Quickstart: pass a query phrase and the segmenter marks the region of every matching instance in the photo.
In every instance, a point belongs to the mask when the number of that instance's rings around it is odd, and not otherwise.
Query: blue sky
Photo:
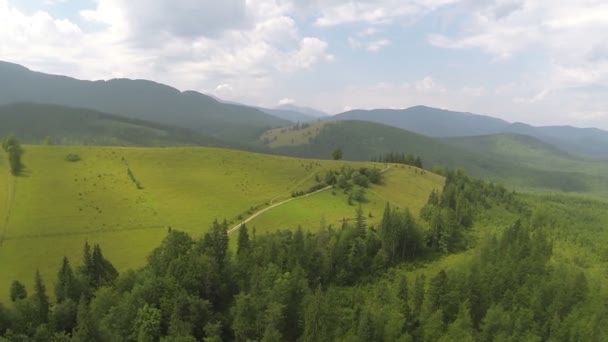
[[[284,102],[313,107],[332,113],[354,108],[403,108],[420,104],[454,110],[472,112],[540,125],[563,124],[608,128],[608,2],[595,0],[385,0],[229,0],[0,0],[0,60],[15,62],[43,72],[63,74],[84,79],[105,79],[117,77],[144,78],[168,84],[182,90],[193,89],[229,100],[271,107]]]

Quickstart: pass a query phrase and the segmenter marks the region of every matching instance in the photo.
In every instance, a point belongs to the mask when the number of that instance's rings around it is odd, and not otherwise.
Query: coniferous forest
[[[84,243],[82,260],[64,259],[55,279],[44,279],[36,272],[33,288],[27,288],[17,279],[11,287],[11,302],[0,306],[0,341],[408,341],[603,341],[608,339],[606,304],[595,284],[579,270],[551,262],[553,255],[552,233],[545,230],[534,206],[526,198],[499,186],[470,178],[460,171],[449,171],[443,190],[432,192],[418,219],[408,211],[387,205],[380,224],[372,227],[360,207],[339,226],[327,226],[320,217],[320,227],[305,227],[261,235],[244,225],[229,238],[227,222],[215,222],[210,231],[198,239],[174,229],[169,231],[161,245],[150,254],[145,268],[120,274],[103,254],[102,246]],[[426,269],[432,262],[442,259],[449,260],[454,253],[465,253],[466,261],[448,268]],[[488,218],[499,212],[506,220],[503,229],[487,226]],[[54,282],[54,294],[46,290],[46,282]],[[236,239],[235,249],[230,247],[229,239]],[[481,228],[486,234],[472,234]]]

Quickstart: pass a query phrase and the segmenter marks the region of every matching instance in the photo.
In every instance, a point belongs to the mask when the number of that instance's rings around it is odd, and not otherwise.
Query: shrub
[[[67,156],[66,154],[65,160],[69,162],[77,162],[81,160],[80,156],[76,154],[68,154]]]

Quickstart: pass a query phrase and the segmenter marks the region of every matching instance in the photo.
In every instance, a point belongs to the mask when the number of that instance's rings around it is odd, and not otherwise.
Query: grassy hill
[[[489,135],[504,133],[511,133],[527,135],[553,145],[563,150],[600,159],[608,159],[608,132],[594,128],[580,128],[569,126],[552,126],[536,127],[522,123],[511,123],[497,118],[469,113],[457,112],[422,106],[417,106],[402,110],[377,109],[373,110],[354,110],[333,116],[329,120],[339,121],[350,120],[360,120],[379,123],[434,137],[459,137]]]
[[[72,78],[35,72],[15,64],[0,62],[0,105],[18,102],[35,102],[90,109],[113,114],[121,115],[131,118],[145,120],[189,129],[231,142],[248,143],[254,141],[261,132],[271,127],[287,125],[288,121],[275,117],[253,108],[244,106],[222,103],[210,97],[194,91],[182,92],[166,85],[144,80],[116,79],[105,81],[85,81]]]
[[[347,165],[354,167],[375,165],[384,169],[384,164],[298,159],[211,148],[143,148],[48,146],[25,146],[25,173],[19,177],[9,176],[6,155],[0,155],[0,260],[3,267],[0,276],[0,297],[5,303],[10,283],[13,279],[33,280],[34,271],[39,268],[50,286],[64,254],[72,260],[79,260],[83,242],[100,243],[105,253],[120,270],[142,265],[147,255],[165,236],[169,227],[186,231],[196,237],[204,233],[215,219],[226,219],[233,226],[256,211],[285,199],[289,199],[294,191],[304,191],[316,184],[315,175]],[[368,190],[367,202],[362,205],[366,213],[372,212],[371,224],[378,219],[387,200],[401,207],[410,207],[416,212],[431,191],[442,187],[443,178],[414,168],[395,166],[395,170],[389,170],[384,184]],[[268,212],[249,224],[262,232],[285,226],[294,227],[325,216],[328,224],[338,225],[341,218],[354,216],[355,206],[348,206],[343,194],[332,195],[329,190],[302,199],[298,199]],[[78,154],[81,159],[78,163],[65,160],[67,154]],[[272,220],[274,214],[289,220]],[[333,206],[341,210],[329,214]]]
[[[148,146],[225,146],[226,144],[216,139],[185,129],[118,116],[85,109],[43,104],[27,103],[18,103],[0,106],[0,137],[15,133],[23,142],[39,144],[47,140],[54,144],[74,145]]]
[[[517,189],[536,189],[553,191],[592,194],[608,198],[608,164],[568,154],[537,139],[515,135],[503,135],[486,138],[478,137],[443,140],[429,137],[392,127],[365,121],[318,122],[302,129],[281,128],[266,132],[261,138],[275,153],[310,158],[329,158],[333,149],[342,148],[346,160],[367,160],[391,152],[410,153],[421,157],[426,168],[431,168],[438,165],[453,168],[463,167],[473,176],[505,183]],[[488,140],[498,139],[503,142],[492,145]],[[496,148],[490,146],[501,146]]]

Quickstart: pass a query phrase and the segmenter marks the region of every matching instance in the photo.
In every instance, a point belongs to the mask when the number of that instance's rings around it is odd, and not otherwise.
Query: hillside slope
[[[540,143],[545,149],[538,154],[552,153],[552,164],[544,163],[542,158],[533,155],[526,158],[526,164],[516,158],[510,148],[503,150],[485,150],[475,145],[483,145],[483,141],[477,141],[471,144],[453,142],[429,137],[392,127],[364,121],[319,122],[301,129],[284,128],[271,130],[262,135],[262,139],[275,153],[310,158],[330,158],[332,152],[337,148],[342,148],[344,160],[369,160],[387,153],[394,152],[417,155],[422,158],[425,168],[432,168],[436,166],[446,166],[452,168],[465,168],[470,175],[490,180],[503,182],[515,188],[538,189],[583,193],[593,193],[604,197],[608,196],[608,163],[587,161],[583,158],[568,155],[536,139],[520,140],[521,146],[515,147],[526,153]],[[586,161],[583,167],[577,166],[580,161]],[[561,163],[568,163],[568,168],[561,167]]]
[[[15,134],[22,142],[35,144],[46,143],[69,145],[100,145],[123,146],[226,146],[226,144],[214,138],[201,135],[190,130],[113,115],[90,110],[53,105],[28,103],[17,103],[8,105],[0,106],[0,136]]]
[[[528,135],[555,146],[565,151],[602,159],[608,159],[608,132],[593,128],[580,128],[569,126],[552,126],[536,127],[521,123],[512,123],[492,117],[468,113],[450,111],[423,106],[417,106],[402,110],[377,109],[373,110],[355,110],[336,115],[328,119],[333,121],[354,120],[361,120],[379,123],[434,137],[458,137],[488,135],[503,133],[511,133]]]
[[[83,81],[72,78],[35,72],[15,64],[0,62],[0,105],[18,102],[36,102],[83,108],[181,127],[190,129],[232,142],[248,143],[254,141],[261,131],[268,128],[286,125],[288,121],[280,119],[253,108],[223,103],[203,94],[192,91],[181,92],[174,88],[161,84],[144,80],[116,79],[105,81]]]
[[[323,175],[328,170],[337,170],[346,165],[351,167],[372,166],[384,168],[383,164],[306,160],[211,148],[127,148],[56,146],[25,146],[24,162],[26,169],[21,177],[9,177],[6,155],[0,154],[0,265],[0,298],[5,299],[11,281],[15,279],[30,280],[38,267],[46,279],[53,279],[64,255],[79,261],[83,242],[100,243],[105,253],[120,270],[142,265],[149,252],[158,245],[170,226],[198,237],[207,231],[215,219],[224,220],[233,225],[273,203],[290,198],[293,192],[306,191],[317,184],[315,175]],[[401,207],[411,207],[415,212],[433,189],[442,189],[443,178],[412,168],[405,168],[386,179],[386,183],[368,191],[364,210],[373,214],[370,225],[381,216],[387,198]],[[311,220],[325,216],[328,224],[337,225],[342,218],[354,216],[355,206],[349,206],[343,194],[333,196],[330,191],[305,198],[307,211],[282,207],[280,213],[287,213],[291,220],[270,225],[268,220],[250,223],[261,232],[280,228],[294,228]],[[416,191],[407,196],[394,193],[393,189],[402,189],[411,186]],[[77,154],[82,159],[78,162],[65,161],[66,154]],[[295,205],[300,199],[289,202]]]

